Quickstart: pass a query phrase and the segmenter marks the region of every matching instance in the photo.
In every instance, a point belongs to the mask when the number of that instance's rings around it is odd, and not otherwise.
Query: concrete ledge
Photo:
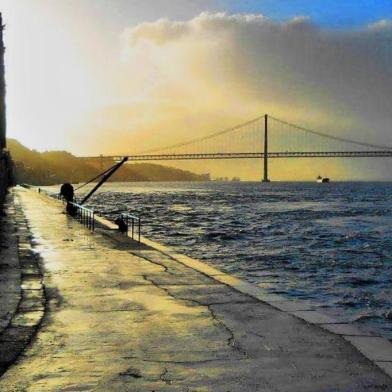
[[[333,324],[325,324],[321,327],[331,332],[339,335],[348,336],[374,336],[374,334],[359,329],[350,324],[341,323],[339,324],[335,324],[331,323]]]
[[[389,376],[392,378],[392,362],[386,362],[376,361],[375,364],[380,368]]]
[[[291,314],[299,318],[300,318],[309,323],[318,325],[319,324],[338,324],[339,322],[340,321],[333,318],[318,311],[311,310],[307,310],[305,311],[300,311],[288,312]]]
[[[271,304],[276,308],[284,312],[289,312],[304,311],[313,310],[319,306],[318,304],[309,301],[291,300],[286,300],[286,299],[282,301],[275,301]]]
[[[392,362],[392,344],[388,340],[381,337],[377,337],[375,336],[371,337],[363,336],[345,336],[344,338],[347,340],[363,354],[372,361],[377,362]]]

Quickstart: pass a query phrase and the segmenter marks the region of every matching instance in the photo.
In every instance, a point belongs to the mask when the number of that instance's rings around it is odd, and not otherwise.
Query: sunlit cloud
[[[368,27],[370,30],[377,31],[388,30],[392,30],[392,20],[387,19],[383,19],[369,25]]]
[[[131,73],[137,71],[148,82],[145,86],[155,98],[178,99],[180,95],[188,99],[190,105],[215,106],[219,111],[228,104],[230,113],[244,114],[258,107],[262,110],[290,111],[290,116],[298,117],[305,112],[308,118],[319,115],[339,120],[344,126],[344,118],[350,117],[353,121],[371,123],[380,131],[380,139],[384,138],[383,125],[390,123],[389,101],[392,84],[391,78],[392,56],[389,48],[392,40],[388,31],[389,21],[381,21],[360,31],[350,32],[331,32],[319,30],[307,17],[297,17],[284,23],[276,23],[260,15],[235,15],[204,13],[186,22],[177,22],[164,19],[151,23],[144,23],[126,31]],[[381,38],[380,30],[386,32]]]

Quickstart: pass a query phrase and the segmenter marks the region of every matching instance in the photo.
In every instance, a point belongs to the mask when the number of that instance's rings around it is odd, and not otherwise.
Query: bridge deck
[[[207,160],[230,159],[260,159],[264,158],[264,152],[244,152],[234,153],[203,153],[181,154],[142,154],[128,155],[128,161],[147,161],[170,160]],[[377,150],[373,151],[315,151],[301,152],[297,151],[289,152],[268,152],[268,158],[342,158],[385,157],[392,157],[392,150],[386,150],[380,151]],[[120,160],[125,156],[115,155],[102,155],[98,156],[93,156],[79,157],[85,159],[103,159]]]

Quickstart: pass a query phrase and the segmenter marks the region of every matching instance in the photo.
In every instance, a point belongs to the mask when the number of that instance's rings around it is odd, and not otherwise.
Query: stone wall
[[[13,183],[13,163],[9,151],[3,148],[0,152],[0,208],[2,209],[4,199],[8,189]]]

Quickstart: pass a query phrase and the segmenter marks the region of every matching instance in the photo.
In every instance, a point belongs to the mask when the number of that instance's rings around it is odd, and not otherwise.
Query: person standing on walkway
[[[75,209],[73,205],[72,204],[74,200],[74,190],[73,186],[69,183],[64,183],[61,187],[60,192],[61,196],[65,199],[67,203],[66,210],[68,214],[73,215],[75,214]]]

